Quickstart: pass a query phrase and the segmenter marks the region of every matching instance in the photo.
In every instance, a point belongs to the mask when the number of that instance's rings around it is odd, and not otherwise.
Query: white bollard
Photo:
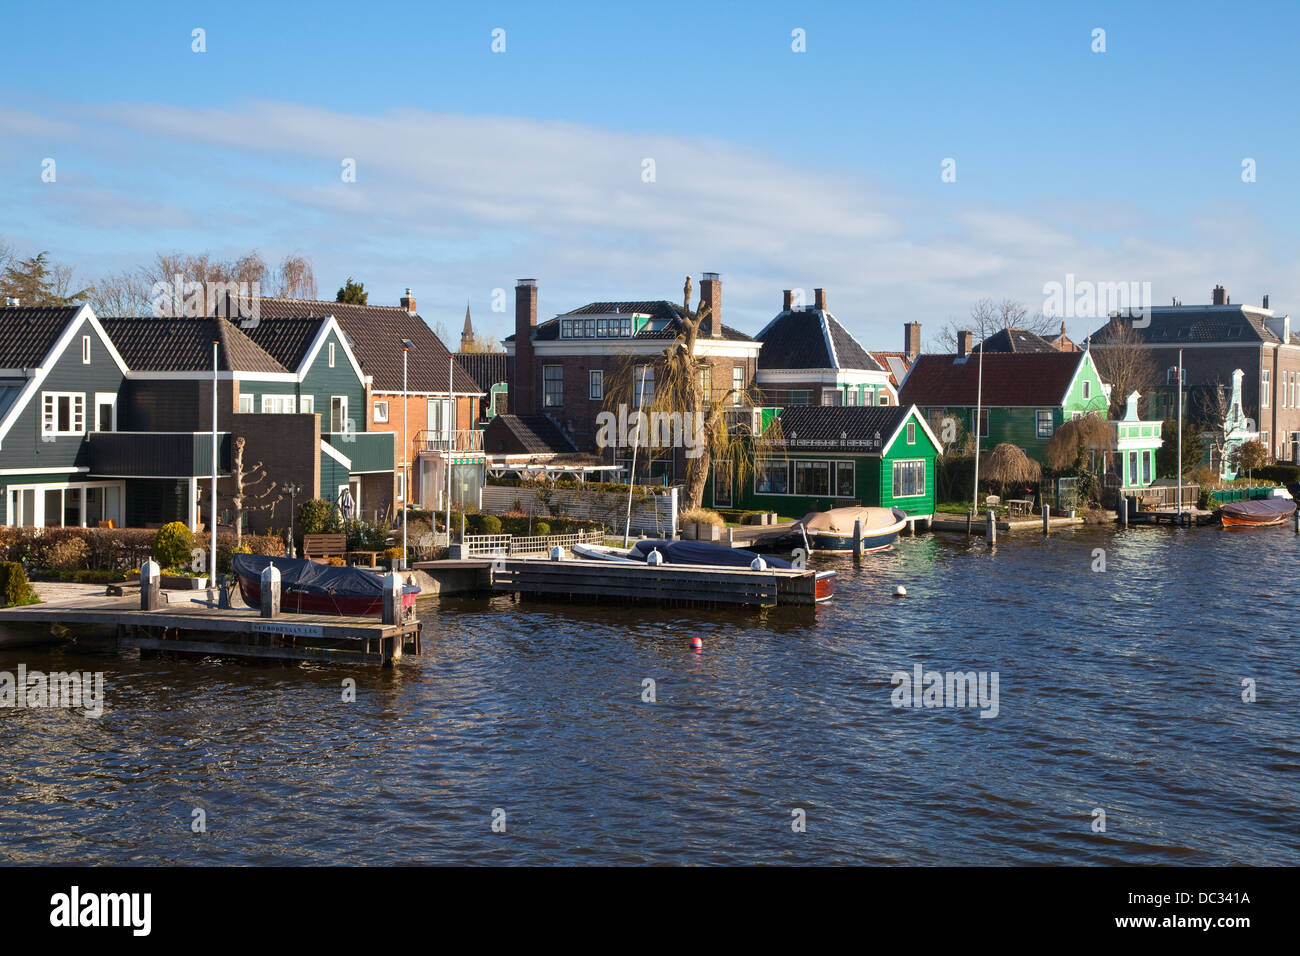
[[[996,543],[997,528],[996,517],[994,510],[988,509],[986,517],[986,533],[987,543],[989,547],[993,547]]]
[[[647,565],[658,566],[663,564],[663,555],[657,550],[652,550],[647,557],[646,562]]]
[[[549,554],[550,560],[555,561],[563,560],[563,551],[561,547],[557,545],[552,548]]]
[[[403,584],[400,575],[391,572],[383,578],[383,615],[382,620],[384,624],[400,624],[403,608],[403,600],[402,596]]]
[[[762,571],[767,569],[767,564],[762,556],[756,556],[750,565],[750,569],[756,571]]]
[[[161,605],[161,594],[160,581],[161,569],[158,563],[151,558],[142,564],[140,581],[141,585],[140,609],[146,611],[158,610]]]
[[[273,564],[269,564],[262,572],[260,578],[260,616],[264,618],[274,618],[280,614],[281,606],[281,574],[278,568]]]

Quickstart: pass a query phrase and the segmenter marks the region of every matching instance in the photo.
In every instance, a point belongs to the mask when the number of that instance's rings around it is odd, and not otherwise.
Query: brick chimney
[[[536,414],[536,384],[533,341],[531,337],[537,326],[538,306],[538,291],[535,279],[519,279],[516,286],[515,344],[515,371],[508,401],[511,412],[523,416]]]
[[[1222,306],[1228,304],[1228,300],[1225,288],[1221,285],[1215,285],[1212,295],[1212,305],[1217,306]]]
[[[824,288],[816,288],[814,291],[814,309],[824,311],[826,308],[826,297]]]
[[[974,335],[973,331],[960,331],[958,334],[958,342],[959,356],[967,356],[973,352],[974,342]]]
[[[405,294],[400,300],[400,306],[413,316],[417,313],[417,306],[416,299],[412,292],[411,288],[405,288]]]
[[[791,311],[793,306],[793,290],[787,289],[783,291],[783,304],[782,309],[785,313]]]
[[[701,307],[707,306],[710,314],[701,326],[700,334],[719,338],[721,334],[721,281],[718,273],[702,273],[700,289],[701,301]]]
[[[905,342],[904,352],[909,360],[913,359],[920,353],[921,345],[921,324],[918,322],[904,322]]]
[[[1262,308],[1268,311],[1269,307],[1269,294],[1264,294],[1262,302]]]

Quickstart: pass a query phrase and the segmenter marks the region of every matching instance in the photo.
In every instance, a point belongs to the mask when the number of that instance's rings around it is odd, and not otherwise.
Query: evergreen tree
[[[349,276],[344,286],[338,290],[335,302],[362,305],[367,305],[368,294],[364,289],[364,283],[357,283]]]

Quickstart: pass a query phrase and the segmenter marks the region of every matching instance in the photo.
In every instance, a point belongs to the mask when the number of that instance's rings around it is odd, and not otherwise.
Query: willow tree
[[[711,310],[702,292],[696,310],[690,310],[691,279],[687,277],[676,336],[661,354],[651,359],[629,354],[605,391],[604,409],[617,417],[622,409],[629,422],[627,448],[636,447],[638,456],[663,450],[662,434],[680,422],[680,434],[674,429],[671,434],[671,454],[682,452],[685,464],[683,509],[700,507],[713,460],[735,462],[731,477],[738,485],[748,480],[757,466],[771,458],[774,448],[782,442],[779,422],[773,420],[766,429],[754,427],[756,411],[763,403],[762,393],[756,388],[716,387],[711,362],[697,350],[702,328],[711,318]],[[634,434],[637,412],[645,413],[648,433]],[[648,366],[653,376],[653,392],[643,371]],[[641,395],[642,380],[646,380],[646,394]]]
[[[1035,461],[1029,458],[1021,448],[1009,443],[999,443],[992,451],[982,455],[981,474],[988,483],[999,487],[1005,493],[1008,488],[1037,484],[1041,476],[1041,466]]]
[[[1114,425],[1093,411],[1065,422],[1055,431],[1045,448],[1045,456],[1048,466],[1057,471],[1082,468],[1088,451],[1109,452],[1114,449]]]

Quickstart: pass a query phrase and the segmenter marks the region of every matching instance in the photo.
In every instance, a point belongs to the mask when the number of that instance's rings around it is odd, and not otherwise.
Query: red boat
[[[1218,512],[1223,527],[1268,527],[1285,523],[1296,510],[1296,501],[1287,498],[1275,497],[1266,499],[1236,502],[1223,505]]]
[[[232,555],[232,566],[244,601],[252,607],[260,607],[261,599],[260,580],[263,569],[273,564],[281,573],[281,611],[346,616],[381,616],[383,612],[383,587],[381,577],[375,573],[357,568],[322,565],[307,560],[240,554]],[[410,612],[421,589],[412,583],[403,586],[403,615]]]

